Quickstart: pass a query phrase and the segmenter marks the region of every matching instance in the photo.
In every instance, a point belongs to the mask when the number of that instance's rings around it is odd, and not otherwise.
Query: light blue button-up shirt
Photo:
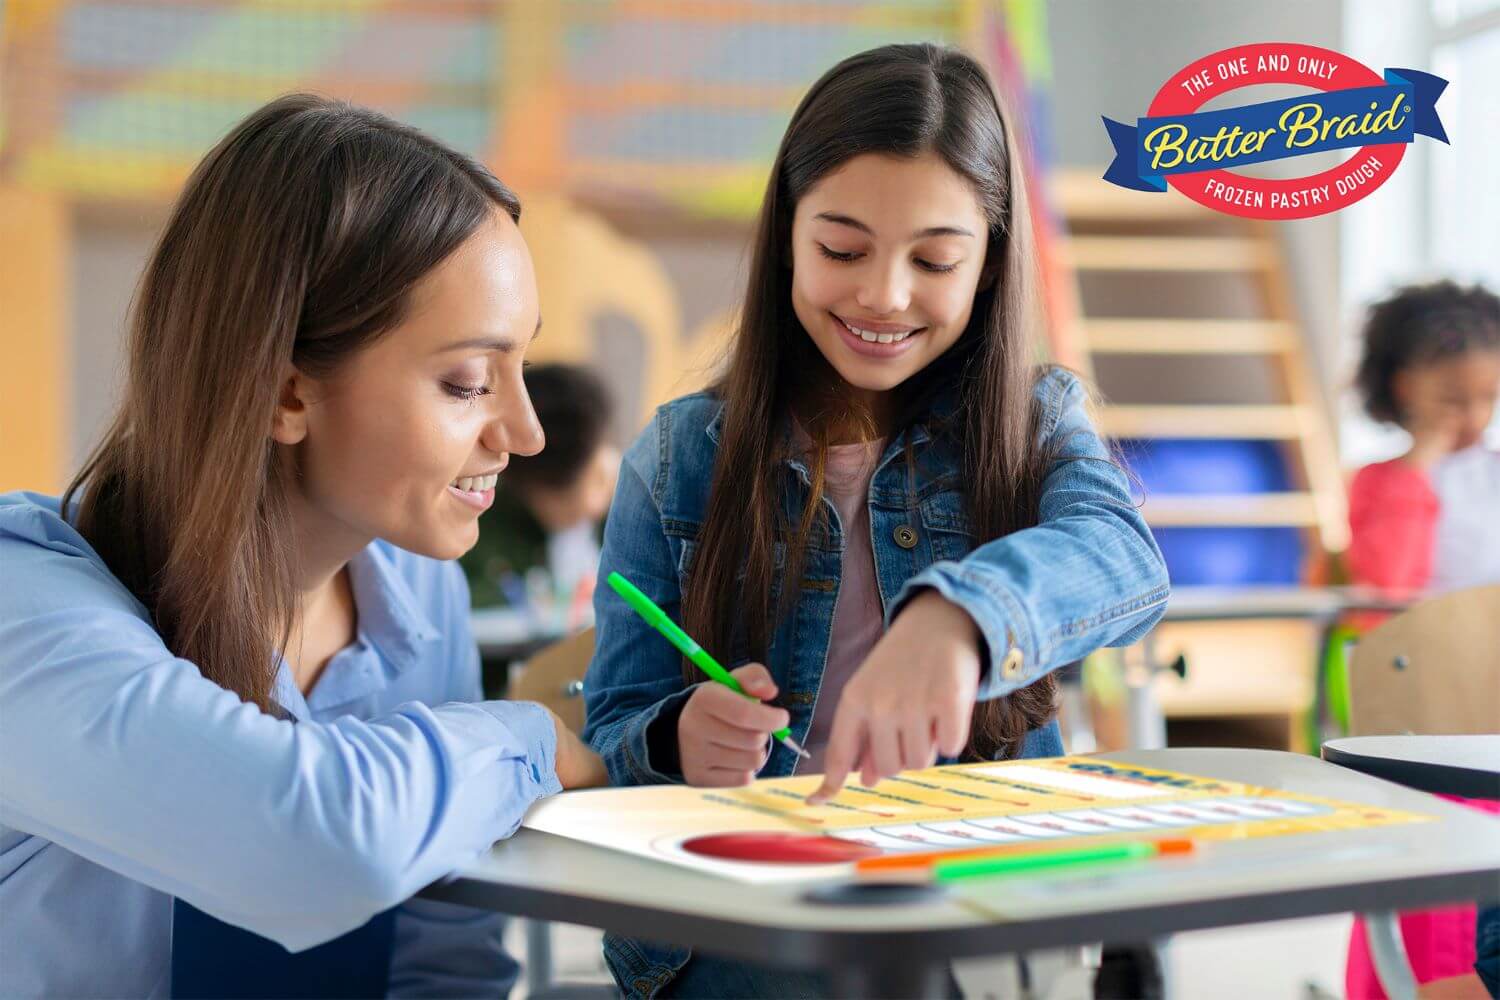
[[[374,542],[349,564],[358,618],[357,641],[333,657],[305,701],[283,663],[275,694],[291,719],[271,717],[205,678],[166,648],[143,608],[45,496],[0,494],[0,996],[168,996],[172,896],[299,951],[347,932],[401,902],[391,974],[392,994],[473,995],[502,987],[509,967],[499,954],[499,917],[410,897],[514,831],[531,802],[555,791],[555,729],[544,709],[527,703],[481,702],[478,653],[469,630],[467,585],[457,567]]]

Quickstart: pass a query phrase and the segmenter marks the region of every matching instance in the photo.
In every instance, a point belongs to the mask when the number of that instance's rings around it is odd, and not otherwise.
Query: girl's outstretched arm
[[[1130,492],[1127,476],[1095,429],[1087,411],[1087,392],[1074,375],[1057,368],[1038,382],[1037,391],[1043,402],[1042,442],[1058,451],[1043,483],[1037,525],[979,545],[962,560],[936,563],[907,582],[888,610],[888,626],[914,597],[930,587],[968,612],[979,629],[991,666],[977,692],[981,700],[1004,696],[1104,646],[1126,645],[1143,637],[1160,618],[1169,596],[1169,583],[1164,560]]]
[[[1162,615],[1169,591],[1166,564],[1130,494],[1127,478],[1092,425],[1082,384],[1068,372],[1056,369],[1037,383],[1043,414],[1041,440],[1057,454],[1043,484],[1038,524],[980,545],[961,560],[938,562],[910,579],[887,608],[888,630],[840,698],[827,757],[827,777],[813,799],[829,798],[856,767],[876,781],[906,767],[924,766],[938,750],[950,751],[966,739],[972,700],[1002,697],[1105,645],[1125,645],[1142,637]],[[920,671],[911,670],[912,656],[920,657]],[[981,677],[980,662],[991,664]]]

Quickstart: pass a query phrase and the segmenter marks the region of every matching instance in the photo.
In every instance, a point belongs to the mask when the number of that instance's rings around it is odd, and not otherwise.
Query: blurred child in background
[[[1411,435],[1411,446],[1404,456],[1362,468],[1351,484],[1349,566],[1355,582],[1400,592],[1440,592],[1500,582],[1500,451],[1484,439],[1500,394],[1500,298],[1479,286],[1464,288],[1450,281],[1404,288],[1372,308],[1364,333],[1364,353],[1356,378],[1367,412],[1377,420],[1396,423]],[[1476,972],[1475,907],[1460,906],[1402,914],[1401,931],[1414,973],[1426,996],[1486,996]],[[1384,997],[1371,962],[1361,921],[1355,920],[1345,986],[1351,1000]],[[1486,811],[1500,813],[1500,801],[1456,800]],[[1495,916],[1488,913],[1486,926],[1495,927]]]
[[[1354,581],[1396,591],[1446,591],[1500,581],[1500,453],[1484,440],[1500,391],[1500,298],[1479,286],[1466,288],[1446,281],[1405,288],[1372,308],[1364,333],[1364,353],[1356,379],[1367,412],[1377,420],[1395,423],[1411,434],[1411,448],[1399,458],[1365,467],[1354,477],[1350,493],[1351,542],[1348,559]]]
[[[580,603],[586,608],[598,567],[602,521],[613,493],[621,457],[619,449],[607,438],[614,407],[602,379],[584,367],[564,363],[529,366],[523,376],[545,436],[545,450],[530,456],[515,456],[500,477],[493,506],[480,517],[480,540],[462,559],[476,607],[559,600],[570,606],[581,587]]]

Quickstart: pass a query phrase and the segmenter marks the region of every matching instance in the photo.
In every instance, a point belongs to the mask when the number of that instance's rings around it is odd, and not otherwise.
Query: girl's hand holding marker
[[[684,778],[691,785],[709,787],[741,786],[752,782],[770,754],[770,734],[789,725],[789,715],[784,708],[760,703],[775,698],[779,690],[764,665],[751,663],[730,672],[744,693],[737,693],[721,683],[703,683],[696,688],[679,717],[677,729],[681,770]]]
[[[684,779],[695,786],[737,786],[751,782],[769,754],[768,735],[775,738],[801,757],[809,756],[789,735],[789,715],[784,709],[757,703],[776,696],[778,688],[762,664],[747,664],[730,673],[670,619],[653,601],[617,572],[608,575],[607,582],[634,611],[715,682],[698,686],[684,707],[678,722],[679,755]]]

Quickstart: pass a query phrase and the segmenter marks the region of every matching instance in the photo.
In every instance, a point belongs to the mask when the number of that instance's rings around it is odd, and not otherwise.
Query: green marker
[[[608,584],[652,627],[662,634],[669,642],[713,680],[748,698],[754,700],[724,668],[648,597],[617,572],[611,572],[607,578]],[[810,758],[810,754],[792,739],[788,727],[772,733],[773,737],[802,758]]]
[[[932,876],[935,881],[943,882],[971,878],[1030,873],[1041,870],[1078,867],[1154,857],[1158,852],[1155,844],[1144,842],[1126,842],[1095,847],[968,859],[939,860],[932,865]]]

